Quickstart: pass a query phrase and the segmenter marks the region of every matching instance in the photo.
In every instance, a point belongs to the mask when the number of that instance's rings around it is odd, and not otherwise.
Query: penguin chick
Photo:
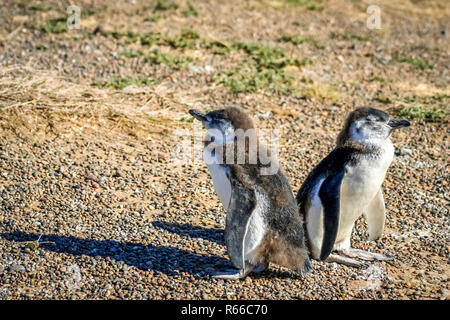
[[[203,123],[208,132],[205,139],[204,159],[212,177],[214,188],[227,212],[225,232],[225,241],[230,260],[237,269],[218,273],[213,277],[225,279],[244,279],[251,271],[260,272],[267,268],[270,262],[293,269],[303,275],[311,268],[311,264],[304,238],[303,222],[298,210],[290,185],[280,169],[276,160],[258,140],[252,119],[239,108],[231,107],[221,110],[217,110],[204,114],[196,110],[188,111],[192,116]],[[271,172],[266,170],[270,168],[276,168]]]
[[[356,267],[366,266],[366,264],[352,258],[357,258],[368,261],[394,259],[388,256],[350,248],[350,238],[355,221],[364,213],[368,225],[369,241],[381,237],[384,228],[385,216],[385,206],[381,186],[394,155],[394,149],[390,136],[393,130],[404,127],[408,127],[410,123],[405,120],[390,119],[387,113],[370,107],[362,107],[351,112],[346,121],[344,127],[338,136],[336,148],[315,167],[308,176],[298,192],[297,197],[300,213],[304,217],[309,246],[313,258],[341,263]],[[330,254],[335,249],[339,254]]]

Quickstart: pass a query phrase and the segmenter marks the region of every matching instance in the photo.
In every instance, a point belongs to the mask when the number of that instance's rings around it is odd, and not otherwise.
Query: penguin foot
[[[342,254],[348,257],[353,258],[358,258],[362,260],[369,261],[390,261],[395,259],[394,257],[372,252],[366,251],[363,250],[350,248],[351,249],[344,250],[340,252]]]
[[[245,272],[244,270],[231,269],[227,269],[224,271],[219,271],[213,274],[212,277],[218,279],[233,280],[237,280],[245,278],[249,272]]]
[[[345,265],[351,267],[361,268],[364,267],[368,267],[368,264],[354,259],[350,258],[349,257],[336,254],[330,254],[326,260],[324,261],[329,262],[334,262]]]
[[[259,273],[264,271],[268,268],[269,264],[267,263],[262,263],[257,265],[253,268],[252,272]]]

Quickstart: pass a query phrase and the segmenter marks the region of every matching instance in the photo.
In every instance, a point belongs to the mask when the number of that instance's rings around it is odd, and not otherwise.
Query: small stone
[[[8,267],[8,271],[11,272],[16,272],[25,273],[26,271],[25,267],[22,266],[22,265],[14,263],[13,263]]]
[[[406,155],[408,156],[412,156],[413,154],[413,153],[412,149],[408,148],[402,148],[400,154],[404,156]]]
[[[3,287],[1,288],[0,289],[0,299],[5,299],[10,295],[10,291],[7,289],[9,288]]]

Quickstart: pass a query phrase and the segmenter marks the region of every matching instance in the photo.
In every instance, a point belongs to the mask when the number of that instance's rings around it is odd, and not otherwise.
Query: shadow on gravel
[[[163,221],[153,221],[152,224],[155,228],[163,229],[181,236],[188,236],[191,238],[198,238],[210,241],[215,242],[220,245],[225,245],[224,238],[224,230],[220,229],[212,228],[205,228],[188,224],[181,224],[171,223]],[[266,270],[266,271],[259,273],[251,273],[251,277],[255,279],[261,279],[274,277],[282,279],[300,279],[303,277],[293,271]],[[233,266],[227,261],[227,266],[224,268],[229,268]]]
[[[63,236],[50,234],[41,236],[41,242],[48,241],[55,243],[41,244],[39,247],[45,250],[59,253],[63,253],[78,256],[84,255],[94,257],[100,256],[104,258],[108,257],[117,261],[121,261],[130,266],[134,266],[145,271],[151,270],[169,275],[175,275],[181,272],[186,272],[196,277],[204,277],[208,274],[204,269],[211,268],[221,268],[225,266],[230,267],[231,263],[222,257],[199,254],[168,246],[145,245],[137,243],[127,242],[120,242],[113,240],[95,240],[79,238],[71,236]],[[1,233],[0,236],[9,241],[19,242],[30,241],[36,241],[40,236],[35,233],[28,233],[18,231],[7,233]]]
[[[163,229],[181,236],[188,236],[191,238],[198,238],[206,240],[218,243],[216,244],[224,245],[224,231],[221,229],[209,228],[205,228],[188,224],[180,224],[170,223],[162,221],[153,221],[152,225],[157,228]]]

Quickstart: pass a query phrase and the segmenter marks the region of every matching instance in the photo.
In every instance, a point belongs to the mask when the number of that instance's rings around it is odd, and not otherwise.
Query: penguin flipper
[[[239,184],[235,184],[232,189],[231,197],[226,217],[225,240],[229,257],[236,268],[240,269],[245,269],[247,263],[244,256],[244,240],[247,230],[247,224],[256,206],[256,196],[254,191]]]
[[[344,167],[343,169],[329,175],[323,182],[319,191],[319,195],[323,208],[323,220],[324,228],[322,244],[320,256],[320,260],[325,260],[330,254],[334,246],[338,231],[340,211],[340,190],[345,171]]]
[[[364,213],[368,225],[369,241],[371,241],[379,238],[382,236],[384,229],[386,214],[384,199],[381,188],[377,194],[371,202]]]

